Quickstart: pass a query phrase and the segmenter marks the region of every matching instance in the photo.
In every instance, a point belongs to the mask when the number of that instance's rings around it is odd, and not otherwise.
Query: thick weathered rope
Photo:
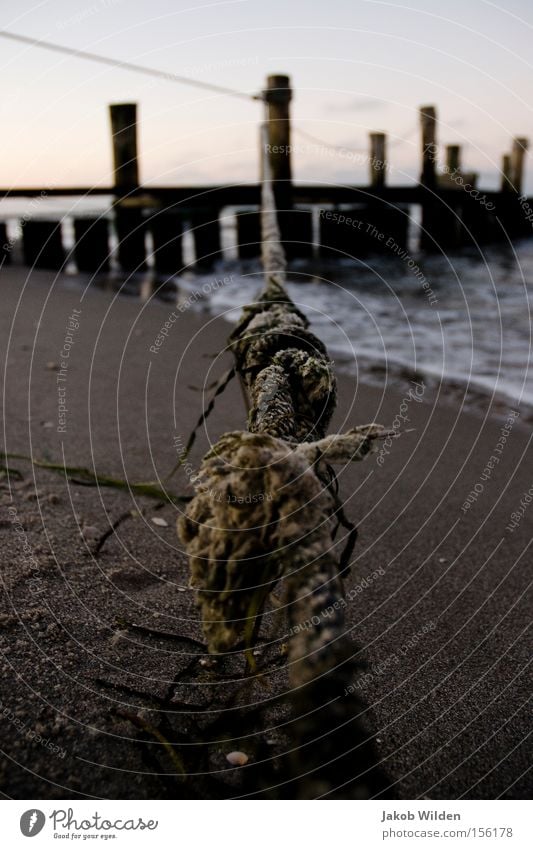
[[[192,586],[196,588],[209,649],[215,652],[227,651],[246,636],[246,629],[258,614],[256,596],[267,596],[282,574],[286,579],[290,597],[296,600],[302,586],[309,587],[309,572],[324,574],[326,582],[336,576],[338,568],[331,553],[333,520],[336,505],[333,494],[320,480],[327,463],[344,463],[363,459],[382,430],[381,426],[369,425],[342,435],[332,435],[312,443],[297,444],[267,435],[238,432],[226,433],[205,457],[195,483],[196,494],[179,527],[190,558]]]
[[[382,789],[371,741],[359,722],[360,702],[345,690],[359,672],[351,642],[346,638],[342,601],[343,590],[332,535],[338,504],[331,486],[331,464],[363,459],[384,432],[379,424],[364,425],[344,434],[325,435],[336,401],[336,385],[325,346],[310,330],[306,317],[294,306],[285,289],[286,263],[278,225],[267,155],[263,159],[262,232],[265,288],[257,302],[246,307],[229,341],[249,403],[248,432],[225,433],[205,457],[195,484],[196,494],[179,523],[179,533],[190,557],[192,585],[196,588],[208,645],[211,651],[226,651],[242,639],[253,640],[268,595],[282,576],[286,584],[289,615],[289,671],[296,705],[294,773],[307,776],[292,793],[306,798],[334,794],[336,786],[345,785],[342,796],[363,797]],[[263,128],[263,151],[269,138]]]

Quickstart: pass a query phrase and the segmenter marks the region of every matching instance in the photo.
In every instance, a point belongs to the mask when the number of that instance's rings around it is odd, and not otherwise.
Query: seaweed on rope
[[[332,465],[363,460],[378,440],[393,435],[374,422],[340,434],[326,434],[336,401],[336,383],[325,345],[311,332],[307,318],[293,304],[286,290],[286,261],[279,230],[268,158],[268,128],[263,124],[262,247],[265,287],[257,302],[244,308],[242,318],[228,340],[248,406],[248,430],[223,434],[205,456],[195,482],[195,495],[178,521],[178,532],[190,558],[191,583],[197,590],[204,631],[210,652],[226,652],[242,639],[251,649],[259,630],[266,601],[279,580],[284,578],[290,629],[288,664],[295,713],[294,732],[295,744],[290,767],[295,793],[302,798],[334,797],[339,787],[343,798],[366,798],[383,792],[387,782],[379,768],[373,740],[361,719],[366,710],[354,693],[347,695],[346,685],[357,677],[361,668],[358,651],[346,633],[343,611],[343,575],[347,570],[357,531],[343,513]],[[345,552],[338,558],[334,538],[340,523],[349,531]]]

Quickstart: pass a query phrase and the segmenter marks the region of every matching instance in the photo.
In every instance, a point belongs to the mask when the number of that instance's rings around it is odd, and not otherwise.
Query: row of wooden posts
[[[412,204],[422,205],[421,247],[433,251],[529,235],[531,226],[521,201],[527,139],[515,138],[511,152],[503,157],[501,186],[499,192],[482,192],[477,189],[477,175],[462,172],[460,145],[447,145],[444,173],[438,171],[437,115],[434,106],[420,108],[421,172],[418,186],[387,186],[387,136],[383,133],[370,133],[369,186],[294,185],[292,177],[290,107],[292,92],[288,76],[276,75],[268,77],[264,94],[269,132],[269,156],[282,237],[289,258],[315,255],[359,257],[407,247]],[[143,188],[140,182],[137,142],[137,104],[115,104],[110,106],[115,182],[113,188],[27,189],[4,191],[4,196],[114,195],[113,220],[117,245],[116,257],[120,267],[127,272],[144,270],[147,258],[146,233],[151,233],[154,268],[165,275],[179,273],[183,268],[183,234],[186,227],[192,229],[197,265],[209,266],[222,257],[221,212],[228,206],[249,206],[236,214],[238,255],[244,259],[260,254],[259,187],[255,185],[170,188]],[[59,222],[30,218],[22,222],[22,243],[24,262],[32,267],[61,269],[67,259]],[[73,256],[79,271],[95,272],[108,270],[110,254],[110,223],[106,217],[75,217]],[[12,254],[4,223],[0,227],[5,261],[10,261]],[[322,206],[318,221],[318,243],[315,239],[312,207]]]

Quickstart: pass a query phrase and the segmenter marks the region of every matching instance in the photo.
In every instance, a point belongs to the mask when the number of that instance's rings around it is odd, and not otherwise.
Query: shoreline
[[[356,376],[360,382],[378,389],[386,382],[388,388],[403,394],[412,382],[423,382],[431,400],[463,406],[475,413],[483,415],[488,406],[494,416],[505,417],[507,408],[519,408],[524,422],[533,425],[533,399],[518,398],[512,390],[492,387],[490,377],[485,381],[474,376],[465,377],[453,372],[446,375],[420,365],[415,371],[405,362],[388,357],[386,361],[366,353],[358,354],[356,361],[341,348],[326,342],[333,361],[340,372],[348,377]],[[212,295],[237,277],[240,264],[226,262],[208,274],[195,272],[193,268],[183,278],[169,279],[158,277],[151,271],[127,279],[122,291],[117,291],[125,277],[118,272],[102,275],[97,284],[91,283],[91,292],[112,293],[128,300],[136,300],[142,305],[148,301],[149,308],[169,307],[169,313],[181,314],[191,312],[198,320],[207,314],[211,318],[221,318],[230,329],[234,324],[233,313],[240,311],[240,307],[228,307],[220,315],[217,305],[213,303]],[[66,289],[82,290],[92,279],[87,275],[73,273],[37,272],[61,279]],[[256,290],[260,288],[261,271],[254,263],[252,274]],[[16,268],[17,276],[23,276],[24,269]],[[160,287],[158,296],[151,294],[155,287]]]

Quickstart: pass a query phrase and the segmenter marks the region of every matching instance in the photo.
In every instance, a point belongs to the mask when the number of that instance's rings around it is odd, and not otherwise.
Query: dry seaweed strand
[[[333,542],[336,521],[345,521],[332,481],[331,465],[364,459],[377,439],[389,434],[377,423],[357,427],[345,434],[325,435],[336,402],[336,383],[325,346],[310,330],[306,317],[294,306],[285,289],[286,261],[280,237],[267,157],[263,156],[262,235],[265,288],[257,302],[247,306],[228,342],[235,358],[235,367],[248,399],[248,432],[225,433],[204,458],[195,483],[196,494],[178,523],[178,531],[190,558],[191,582],[196,589],[209,651],[225,652],[241,640],[253,641],[267,597],[282,576],[286,582],[290,625],[289,666],[296,716],[293,733],[296,744],[289,767],[295,779],[288,792],[303,797],[335,796],[337,786],[341,797],[365,798],[384,789],[371,739],[360,723],[361,703],[345,690],[357,676],[360,667],[353,657],[357,650],[345,634],[341,566]],[[263,127],[263,150],[269,140]]]

